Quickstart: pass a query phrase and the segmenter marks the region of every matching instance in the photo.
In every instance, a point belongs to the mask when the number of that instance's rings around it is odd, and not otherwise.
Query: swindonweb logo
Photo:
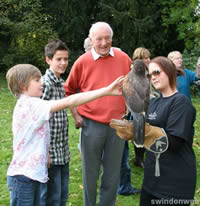
[[[179,204],[183,205],[187,205],[190,204],[199,205],[200,201],[198,200],[192,200],[176,199],[173,198],[169,199],[155,199],[151,200],[151,204],[154,205],[154,204],[157,205],[163,205],[161,204],[166,205],[181,205]]]

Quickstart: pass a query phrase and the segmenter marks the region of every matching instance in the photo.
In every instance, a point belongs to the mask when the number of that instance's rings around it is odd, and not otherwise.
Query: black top
[[[147,116],[147,120],[151,125],[160,127],[164,129],[167,135],[169,135],[170,139],[177,138],[181,139],[178,150],[174,150],[174,147],[170,146],[170,144],[173,144],[173,141],[169,141],[169,147],[167,151],[161,154],[159,161],[160,167],[160,176],[158,177],[155,176],[155,155],[151,152],[147,151],[145,165],[143,187],[146,191],[155,196],[159,198],[168,198],[191,199],[194,197],[195,188],[196,184],[196,166],[195,155],[192,147],[194,131],[193,123],[194,123],[196,115],[196,111],[191,102],[183,94],[177,93],[169,97],[164,98],[162,97],[151,99],[149,104]]]

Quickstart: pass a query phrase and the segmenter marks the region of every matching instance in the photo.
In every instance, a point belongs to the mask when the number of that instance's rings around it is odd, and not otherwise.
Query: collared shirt
[[[92,53],[92,55],[94,59],[95,60],[100,59],[98,58],[103,57],[97,53],[93,47],[91,51]],[[112,48],[110,48],[110,50],[108,54],[109,55],[113,56],[114,58],[114,53]]]
[[[50,146],[50,150],[51,164],[58,165],[63,165],[70,161],[70,155],[68,141],[68,120],[66,110],[60,110],[62,111],[54,112],[51,118],[50,119],[50,133],[51,137]],[[40,98],[47,100],[52,100],[50,99],[56,100],[61,99],[65,97],[65,93],[63,85],[64,84],[64,80],[60,78],[59,80],[54,73],[49,69],[48,69],[45,74],[42,78],[43,82],[43,96]]]

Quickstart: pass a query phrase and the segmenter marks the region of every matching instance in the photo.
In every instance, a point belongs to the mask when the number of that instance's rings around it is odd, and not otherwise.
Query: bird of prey
[[[122,90],[122,94],[125,99],[127,107],[133,116],[134,129],[133,130],[134,135],[134,139],[133,141],[137,148],[138,147],[143,147],[144,143],[145,121],[145,115],[147,111],[150,95],[150,83],[148,77],[147,79],[148,70],[147,66],[145,64],[142,60],[138,59],[136,60],[135,60],[131,66],[131,71],[128,73],[123,82]]]

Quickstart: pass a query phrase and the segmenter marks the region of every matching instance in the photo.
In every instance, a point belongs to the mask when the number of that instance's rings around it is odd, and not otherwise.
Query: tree
[[[71,67],[73,63],[80,55],[84,53],[83,45],[84,39],[88,36],[88,32],[91,25],[94,21],[96,14],[98,11],[98,1],[92,0],[87,0],[83,1],[77,0],[61,0],[57,1],[51,0],[42,0],[43,9],[47,12],[52,16],[53,16],[52,23],[54,30],[59,34],[59,38],[65,42],[70,49],[69,68]],[[66,76],[69,72],[68,69]]]
[[[129,0],[113,1],[109,3],[105,0],[101,0],[100,3],[101,10],[97,15],[99,19],[103,16],[105,19],[113,25],[114,33],[115,33],[114,42],[118,46],[119,46],[131,56],[134,50],[138,47],[142,46],[148,48],[151,52],[153,56],[162,55],[166,55],[171,48],[172,44],[169,44],[172,42],[178,44],[182,50],[183,46],[183,41],[177,41],[176,36],[176,32],[174,32],[175,39],[170,34],[171,30],[166,30],[166,27],[162,26],[162,12],[163,8],[159,0]]]
[[[133,52],[137,47],[142,46],[149,48],[153,55],[166,55],[174,44],[179,45],[181,50],[183,49],[183,41],[177,41],[176,37],[177,33],[174,27],[168,31],[162,24],[162,10],[163,8],[159,0],[115,0],[111,1],[103,0],[96,1],[92,0],[81,1],[77,0],[61,0],[57,2],[50,0],[43,0],[43,6],[54,18],[54,29],[59,32],[59,37],[65,41],[71,50],[74,58],[72,62],[83,52],[83,42],[88,33],[91,24],[98,21],[105,21],[109,23],[113,29],[114,32],[113,45],[119,47],[130,55],[131,57]],[[171,33],[174,30],[172,39]]]
[[[167,1],[161,1],[164,8],[162,13],[163,25],[169,28],[171,25],[175,27],[178,33],[178,39],[184,40],[186,49],[191,49],[195,47],[199,47],[200,45],[200,1],[198,0],[189,0],[191,1],[185,0],[169,0]]]
[[[51,16],[43,13],[40,1],[28,0],[11,0],[7,1],[5,0],[1,0],[0,5],[0,43],[2,46],[2,51],[0,54],[0,63],[1,67],[5,70],[11,66],[15,64],[22,63],[30,63],[35,65],[42,69],[46,68],[45,67],[44,56],[44,46],[47,42],[49,38],[57,37],[57,34],[53,30],[51,26]]]
[[[87,0],[83,1],[77,0],[61,0],[57,1],[51,0],[1,0],[0,3],[0,63],[1,67],[7,68],[14,64],[23,62],[32,63],[42,68],[46,68],[43,55],[43,47],[50,38],[58,37],[66,43],[70,49],[69,69],[78,57],[84,52],[83,45],[84,40],[88,35],[89,29],[94,22],[101,21],[105,21],[109,23],[114,30],[113,46],[119,47],[131,57],[134,50],[138,47],[142,46],[147,48],[152,52],[152,57],[160,55],[166,56],[170,51],[175,50],[184,51],[186,45],[187,50],[199,46],[200,38],[199,32],[200,19],[199,17],[200,13],[198,5],[198,0],[193,0],[189,1],[185,0],[171,0],[167,1],[157,0],[114,0],[110,1],[104,0]]]

